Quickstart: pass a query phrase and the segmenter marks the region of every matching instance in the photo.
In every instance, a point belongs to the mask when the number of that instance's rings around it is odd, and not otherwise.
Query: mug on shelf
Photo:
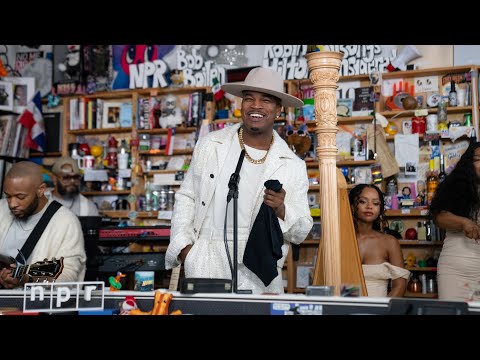
[[[94,169],[95,167],[95,160],[94,156],[90,155],[86,155],[79,159],[79,167],[83,169]]]

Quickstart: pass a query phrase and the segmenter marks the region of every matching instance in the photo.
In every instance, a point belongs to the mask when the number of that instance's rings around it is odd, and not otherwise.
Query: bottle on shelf
[[[421,223],[423,222],[419,221],[417,223],[417,239],[420,241],[426,241],[426,227]]]
[[[146,176],[145,178],[145,198],[144,211],[152,211],[153,201],[153,191],[152,186],[149,180],[146,179]]]
[[[118,151],[117,146],[118,148],[118,142],[115,138],[114,136],[110,135],[108,139],[107,161],[107,167],[111,169],[117,169],[118,165],[118,160],[117,156]]]
[[[81,162],[82,156],[79,155],[78,148],[79,144],[77,143],[72,143],[71,146],[71,153],[70,157],[76,161],[77,161],[78,167],[81,167]]]
[[[444,163],[444,156],[442,153],[440,156],[440,171],[438,175],[438,179],[439,185],[445,179],[447,175],[446,175]]]
[[[457,105],[457,94],[455,86],[455,82],[453,79],[451,82],[451,86],[448,98],[449,98],[449,106],[452,107],[456,107]]]
[[[119,147],[118,150],[117,158],[118,162],[118,168],[119,170],[123,170],[128,168],[128,162],[129,156],[128,147],[127,143],[125,139],[122,139]]]
[[[423,227],[425,228],[426,236],[426,241],[432,241],[432,235],[431,230],[432,232],[430,221],[423,221]]]
[[[445,97],[442,96],[439,101],[437,114],[438,116],[438,129],[441,130],[446,130],[448,129],[447,122],[447,106]]]
[[[430,159],[429,166],[429,174],[427,178],[427,204],[430,205],[434,195],[438,186],[438,181],[439,183],[438,177],[435,172],[434,169],[434,159]]]

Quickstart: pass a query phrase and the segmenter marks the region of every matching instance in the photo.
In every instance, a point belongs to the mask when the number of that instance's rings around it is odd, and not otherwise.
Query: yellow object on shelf
[[[321,213],[321,209],[319,208],[311,208],[310,211],[312,217],[320,217]]]

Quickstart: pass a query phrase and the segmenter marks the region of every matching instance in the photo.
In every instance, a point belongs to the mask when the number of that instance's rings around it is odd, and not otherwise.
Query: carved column
[[[317,153],[319,164],[321,224],[322,233],[321,238],[321,243],[316,261],[313,283],[318,284],[335,286],[335,294],[339,295],[341,283],[341,252],[338,214],[339,214],[337,197],[336,162],[337,149],[336,144],[337,123],[336,100],[336,90],[343,53],[337,52],[316,52],[306,54],[309,71],[309,78],[313,85],[315,94],[314,101],[316,124],[315,132],[318,140]]]

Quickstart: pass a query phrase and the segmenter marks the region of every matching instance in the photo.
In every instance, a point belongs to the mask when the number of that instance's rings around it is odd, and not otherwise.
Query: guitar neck
[[[30,266],[28,265],[18,265],[13,275],[14,278],[18,278],[19,279],[23,277],[23,275],[27,274]]]
[[[181,265],[178,266],[172,269],[171,274],[171,276],[169,286],[169,291],[177,291],[178,289],[178,285],[180,277],[180,275]]]

